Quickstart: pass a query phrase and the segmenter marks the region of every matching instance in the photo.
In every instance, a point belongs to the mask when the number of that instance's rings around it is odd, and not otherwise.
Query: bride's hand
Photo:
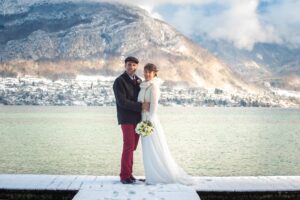
[[[150,108],[150,103],[148,102],[143,102],[142,107],[142,111],[146,111],[149,112]]]

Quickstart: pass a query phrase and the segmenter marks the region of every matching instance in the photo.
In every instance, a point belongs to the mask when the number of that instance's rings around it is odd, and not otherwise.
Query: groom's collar
[[[136,77],[135,78],[136,75],[135,74],[131,75],[130,76],[127,72],[127,74],[133,81]]]
[[[141,78],[140,78],[135,74],[132,76],[130,76],[126,71],[122,74],[125,76],[129,79],[132,80],[135,78],[137,80],[141,80]]]
[[[126,71],[125,71],[122,76],[127,80],[131,82],[132,84],[134,82],[130,77]],[[138,84],[140,84],[142,80],[141,81],[141,77],[140,79],[136,74],[134,75],[136,80]]]

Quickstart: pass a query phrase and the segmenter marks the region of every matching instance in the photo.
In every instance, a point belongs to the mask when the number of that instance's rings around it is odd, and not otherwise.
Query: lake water
[[[159,114],[170,148],[175,159],[189,174],[197,176],[227,176],[250,175],[300,175],[300,109],[262,108],[220,108],[160,107]],[[122,148],[122,136],[120,128],[117,124],[115,107],[63,107],[19,106],[0,106],[0,173],[67,174],[114,175],[119,174],[121,152]],[[143,175],[141,144],[139,142],[139,147],[135,154],[134,175]]]

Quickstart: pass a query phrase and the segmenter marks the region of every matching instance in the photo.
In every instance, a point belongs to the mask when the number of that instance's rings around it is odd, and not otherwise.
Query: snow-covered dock
[[[91,200],[106,199],[129,199],[133,200],[138,199],[157,199],[166,200],[170,199],[174,200],[179,199],[199,199],[197,193],[206,192],[271,192],[292,191],[290,192],[300,191],[300,176],[254,176],[232,177],[195,177],[197,180],[197,184],[189,187],[177,184],[157,185],[147,185],[142,182],[130,185],[124,185],[119,182],[119,177],[113,176],[106,176],[62,175],[54,175],[8,174],[2,174],[0,177],[0,190],[26,190],[35,191],[39,190],[46,191],[78,191],[73,199],[78,200],[87,199]]]

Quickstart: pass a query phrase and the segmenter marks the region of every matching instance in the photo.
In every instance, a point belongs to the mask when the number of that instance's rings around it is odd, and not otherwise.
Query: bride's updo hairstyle
[[[157,77],[157,74],[158,70],[157,66],[151,63],[147,63],[144,67],[144,70],[149,70],[147,71],[153,72],[151,71],[155,72],[155,77]]]

